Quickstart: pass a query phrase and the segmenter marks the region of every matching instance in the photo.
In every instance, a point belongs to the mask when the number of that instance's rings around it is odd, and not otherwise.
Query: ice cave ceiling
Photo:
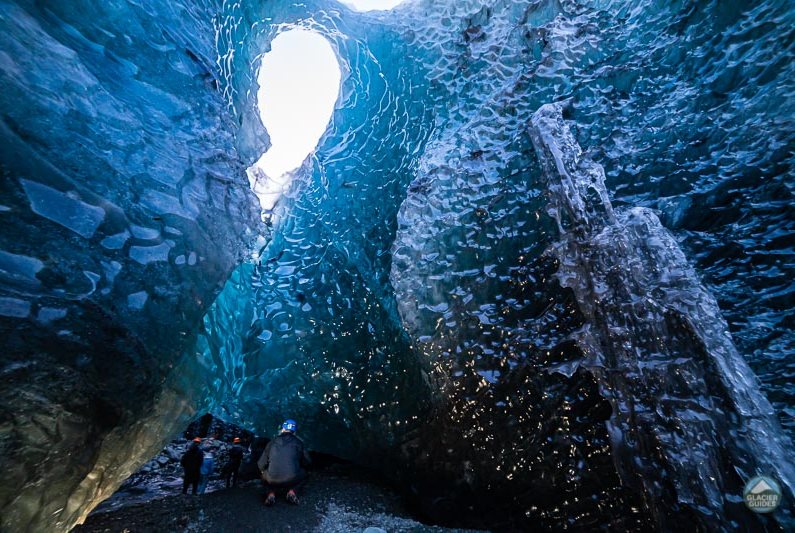
[[[0,494],[1,529],[69,529],[198,411],[209,410],[266,434],[285,416],[299,418],[310,447],[379,467],[425,498],[427,515],[443,521],[491,508],[489,519],[558,529],[667,527],[674,519],[718,530],[728,524],[776,528],[775,522],[747,514],[734,497],[746,474],[773,468],[791,495],[794,482],[790,439],[795,435],[795,277],[793,195],[795,131],[795,11],[788,0],[758,2],[585,0],[408,0],[391,10],[357,11],[332,0],[281,1],[0,0],[0,170],[0,323],[4,344],[0,398],[0,467],[7,475]],[[336,107],[319,143],[264,215],[246,173],[271,145],[257,107],[258,66],[276,35],[291,28],[312,31],[328,40],[343,75]],[[793,523],[791,504],[777,515],[782,524]]]

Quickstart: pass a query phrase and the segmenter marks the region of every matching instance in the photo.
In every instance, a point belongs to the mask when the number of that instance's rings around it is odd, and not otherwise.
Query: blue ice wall
[[[110,493],[139,461],[192,414],[197,381],[189,369],[173,377],[206,310],[258,231],[258,207],[248,188],[234,144],[235,124],[218,89],[212,2],[152,4],[127,1],[47,3],[21,1],[0,3],[1,156],[0,325],[4,345],[0,458],[7,480],[0,492],[3,530],[66,528]]]
[[[272,239],[254,267],[243,265],[236,274],[248,279],[248,293],[228,286],[208,316],[198,350],[205,360],[218,361],[228,396],[217,395],[216,406],[235,418],[262,428],[274,428],[283,417],[301,414],[304,436],[327,451],[352,458],[368,454],[376,457],[393,447],[426,409],[430,392],[424,373],[427,365],[413,354],[401,325],[389,280],[390,254],[399,204],[416,170],[416,156],[431,133],[433,116],[428,105],[430,87],[420,66],[402,60],[411,52],[406,40],[380,21],[357,16],[339,7],[287,4],[238,8],[226,20],[235,20],[230,39],[244,38],[243,54],[238,51],[229,72],[231,103],[246,114],[257,110],[237,101],[248,89],[249,78],[239,79],[235,69],[249,69],[279,28],[294,25],[314,29],[328,38],[339,55],[343,74],[341,95],[328,130],[315,153],[298,172],[292,186],[275,210]],[[226,317],[237,301],[245,310],[236,322]],[[268,16],[272,25],[254,24]]]

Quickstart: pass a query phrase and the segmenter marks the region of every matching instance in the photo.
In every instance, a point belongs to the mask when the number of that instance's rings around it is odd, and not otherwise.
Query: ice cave
[[[269,432],[289,415],[301,420],[301,436],[311,449],[372,469],[412,495],[426,524],[503,531],[787,531],[795,526],[795,8],[790,0],[640,0],[169,0],[0,0],[0,328],[3,344],[0,389],[0,531],[70,531],[194,418],[208,412],[254,432]],[[744,486],[760,474],[778,483],[781,502],[772,513],[754,512],[744,500]]]

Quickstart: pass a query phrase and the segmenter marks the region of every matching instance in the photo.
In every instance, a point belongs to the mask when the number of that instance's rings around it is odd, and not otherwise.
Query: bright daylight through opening
[[[406,0],[342,0],[343,3],[359,11],[389,10],[404,2]]]
[[[291,174],[316,147],[330,120],[339,92],[341,73],[335,53],[328,41],[317,33],[303,29],[292,29],[279,34],[273,41],[271,51],[262,56],[258,74],[258,94],[257,99],[260,117],[270,137],[271,147],[248,171],[251,188],[259,198],[262,209],[266,212],[272,209],[291,181]]]

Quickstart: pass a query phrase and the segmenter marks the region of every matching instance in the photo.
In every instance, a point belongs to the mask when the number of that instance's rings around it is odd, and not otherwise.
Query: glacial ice
[[[31,305],[28,301],[15,298],[10,298],[4,297],[0,299],[0,315],[10,317],[25,318],[30,314]]]
[[[37,317],[37,320],[41,322],[46,323],[50,322],[64,318],[67,314],[66,310],[64,309],[45,307],[40,307]]]
[[[663,227],[653,210],[637,207],[615,212],[605,189],[603,168],[583,155],[563,117],[561,105],[546,104],[533,115],[531,133],[550,194],[550,213],[559,225],[562,241],[554,245],[560,283],[573,291],[588,326],[575,335],[585,355],[582,364],[596,376],[603,396],[614,406],[608,426],[617,468],[624,484],[640,488],[659,528],[670,531],[682,527],[683,514],[669,516],[671,505],[664,493],[670,483],[678,501],[706,514],[701,520],[715,531],[727,526],[732,501],[724,501],[724,493],[741,493],[741,484],[759,472],[770,472],[785,485],[788,500],[794,495],[795,469],[793,450],[755,376],[734,346],[715,300],[701,283],[670,232]],[[743,507],[735,515],[748,515]]]
[[[195,413],[207,409],[266,434],[285,416],[297,417],[310,447],[380,468],[420,497],[430,517],[501,527],[642,529],[679,516],[693,526],[729,529],[731,523],[775,529],[735,504],[744,475],[768,467],[792,490],[786,438],[795,431],[792,179],[794,52],[787,31],[795,22],[795,12],[787,1],[735,2],[408,0],[390,11],[357,12],[330,0],[144,2],[121,0],[39,3],[28,0],[0,0],[0,204],[0,320],[5,348],[0,365],[0,467],[8,476],[0,489],[1,529],[66,530],[109,494]],[[340,94],[328,129],[278,199],[265,225],[245,172],[271,145],[256,104],[256,67],[278,32],[293,28],[313,30],[330,42],[342,70]],[[531,137],[531,117],[542,105],[566,100],[571,141],[556,162],[584,149],[585,174],[604,180],[604,186],[556,193]],[[657,287],[642,298],[621,300],[616,280]],[[553,198],[583,201],[557,223]],[[622,313],[663,319],[664,324],[621,323]],[[638,349],[638,361],[626,357],[620,338]],[[775,515],[785,526],[793,520],[790,506]],[[692,467],[697,453],[718,460]],[[644,381],[638,375],[671,376],[682,379]]]
[[[130,236],[130,233],[126,230],[114,235],[110,235],[101,240],[101,245],[104,247],[110,249],[115,250],[123,248],[126,242]]]
[[[129,252],[130,258],[143,265],[154,262],[163,261],[168,261],[168,257],[171,246],[165,242],[157,245],[147,246],[131,246]]]
[[[37,274],[43,269],[44,265],[40,260],[32,257],[0,251],[0,275],[5,283],[11,284],[28,285],[36,286],[40,284]]]
[[[23,179],[19,181],[30,201],[32,211],[69,229],[85,238],[92,237],[105,216],[104,210],[98,207],[87,204],[60,191],[32,181]]]
[[[4,342],[0,463],[7,476],[0,495],[1,530],[67,529],[118,486],[137,464],[194,413],[200,380],[182,359],[197,324],[230,271],[248,252],[249,236],[257,232],[258,209],[241,174],[244,167],[234,150],[233,121],[216,89],[214,30],[211,5],[143,4],[121,1],[44,5],[23,1],[2,3],[0,11],[2,70],[0,167],[4,210],[0,240],[0,297],[16,299],[13,315],[21,315],[23,306],[30,306],[24,317],[1,317]],[[166,245],[174,256],[196,252],[207,259],[192,268],[164,261],[148,262],[147,247]],[[169,235],[173,245],[155,241],[139,227],[162,231],[167,226],[182,233]]]
[[[148,298],[148,292],[144,291],[134,293],[127,295],[127,304],[131,309],[142,310]]]

